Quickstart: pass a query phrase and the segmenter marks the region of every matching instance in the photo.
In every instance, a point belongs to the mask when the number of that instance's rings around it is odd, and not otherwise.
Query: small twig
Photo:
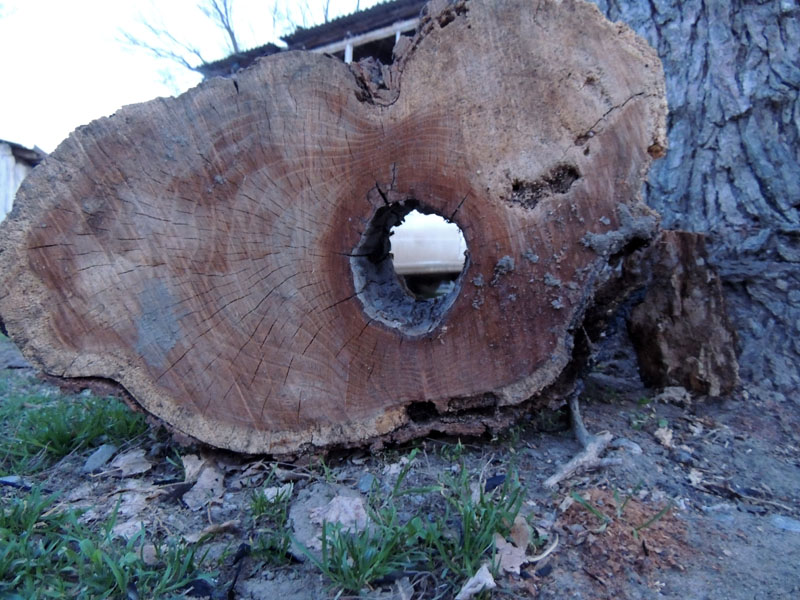
[[[604,459],[600,457],[613,439],[613,435],[609,432],[604,432],[597,434],[590,434],[583,423],[579,407],[579,398],[584,388],[583,382],[579,381],[569,399],[573,434],[584,449],[568,462],[560,467],[555,474],[548,478],[544,483],[546,487],[551,488],[580,470],[586,470],[613,465],[620,464],[621,460],[608,458]]]
[[[588,448],[596,436],[589,433],[584,424],[579,409],[579,397],[585,388],[582,380],[577,383],[575,388],[569,399],[569,405],[573,432],[579,442],[583,448]]]
[[[776,507],[789,512],[793,512],[792,508],[785,504],[772,500],[754,497],[737,491],[729,484],[724,486],[713,484],[701,484],[699,485],[693,485],[694,488],[709,494],[721,497],[727,497],[733,499],[737,499],[756,504],[762,504]]]
[[[602,585],[607,587],[607,582],[602,578],[598,575],[594,573],[587,568],[583,566],[583,571],[588,575],[602,584]]]
[[[540,562],[546,558],[555,551],[558,546],[559,542],[559,538],[557,533],[553,542],[550,547],[549,547],[539,555],[531,556],[526,557],[526,560],[533,563]]]
[[[492,454],[483,466],[479,474],[478,481],[478,485],[480,490],[485,490],[486,474],[487,470],[490,466],[494,458],[494,454]]]
[[[28,483],[23,479],[15,480],[8,478],[2,478],[0,481],[0,485],[2,485],[10,487],[24,491],[31,491],[34,486]],[[49,494],[53,492],[46,488],[40,488],[42,492]]]

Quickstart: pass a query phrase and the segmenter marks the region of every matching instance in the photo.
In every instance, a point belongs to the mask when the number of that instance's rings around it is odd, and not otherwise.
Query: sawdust
[[[687,541],[686,526],[674,514],[669,503],[649,505],[633,497],[613,493],[610,489],[593,489],[582,492],[581,496],[590,498],[586,502],[608,518],[605,522],[579,502],[574,502],[566,510],[557,524],[578,550],[584,562],[583,570],[603,587],[623,594],[628,571],[632,570],[644,578],[652,589],[658,589],[659,571],[666,569],[684,570],[684,565],[691,559],[695,552]]]

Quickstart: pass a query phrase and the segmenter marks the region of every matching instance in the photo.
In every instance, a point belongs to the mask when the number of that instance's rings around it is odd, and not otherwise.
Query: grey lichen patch
[[[544,281],[545,285],[552,287],[561,287],[562,283],[560,279],[548,272],[544,277]]]
[[[483,294],[483,288],[485,284],[485,280],[482,274],[479,274],[472,278],[472,283],[477,289],[472,302],[472,306],[474,309],[478,309],[484,304],[485,300]]]
[[[501,277],[515,270],[515,261],[511,256],[506,255],[499,259],[494,268],[494,275],[490,285],[497,285]]]
[[[147,280],[146,286],[137,296],[141,312],[137,325],[136,351],[152,366],[162,368],[167,365],[167,356],[181,338],[181,330],[180,319],[186,314],[177,314],[174,308],[177,303],[166,284],[158,279]]]
[[[561,296],[560,296],[552,301],[551,300],[551,305],[554,309],[559,310],[565,307],[563,300]]]
[[[524,258],[525,258],[529,261],[534,264],[536,264],[539,262],[540,258],[537,254],[534,253],[532,249],[530,249],[523,253]]]
[[[602,256],[607,257],[617,253],[632,241],[647,241],[653,238],[658,228],[658,218],[652,214],[641,216],[633,216],[628,206],[621,203],[618,207],[618,212],[620,225],[619,229],[600,234],[591,232],[587,232],[581,240],[582,244]]]

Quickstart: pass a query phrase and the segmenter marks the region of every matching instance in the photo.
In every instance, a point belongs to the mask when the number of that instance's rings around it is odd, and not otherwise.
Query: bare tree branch
[[[229,39],[230,47],[232,53],[237,54],[241,51],[232,23],[232,0],[206,0],[198,4],[199,10],[210,19],[219,27],[225,31]]]
[[[170,60],[190,70],[197,71],[199,66],[207,63],[197,48],[184,43],[177,39],[166,29],[159,28],[142,19],[141,25],[157,38],[166,40],[180,50],[170,49],[166,44],[157,45],[134,35],[127,31],[120,31],[123,41],[129,45],[143,49],[155,57]],[[192,64],[187,56],[196,58],[200,63]]]
[[[191,42],[182,41],[169,26],[145,17],[140,17],[137,30],[119,30],[118,40],[126,45],[143,50],[155,58],[163,59],[191,71],[202,72],[202,68],[209,63],[200,51],[200,47]],[[271,32],[267,38],[260,40],[262,44],[289,33],[295,28],[312,26],[321,19],[326,23],[340,14],[330,0],[270,0],[271,4],[267,4],[267,23],[271,22]],[[241,52],[243,47],[240,35],[237,31],[233,19],[234,0],[198,0],[196,7],[218,31],[223,32],[228,53],[237,54]],[[163,69],[160,75],[171,87],[175,87],[175,78],[166,76]],[[360,10],[361,0],[354,0],[355,11]],[[0,2],[0,10],[5,6]]]

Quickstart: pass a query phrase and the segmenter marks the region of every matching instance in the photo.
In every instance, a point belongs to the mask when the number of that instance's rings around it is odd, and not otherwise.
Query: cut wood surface
[[[657,216],[641,203],[640,191],[651,160],[665,153],[665,105],[662,66],[652,49],[625,26],[606,21],[594,6],[582,1],[473,1],[432,5],[415,38],[404,46],[391,69],[367,63],[349,66],[331,57],[293,51],[272,56],[230,79],[213,79],[180,96],[128,107],[75,131],[21,186],[11,217],[0,228],[0,314],[7,330],[29,359],[51,375],[110,379],[120,383],[142,407],[177,430],[215,446],[246,452],[290,453],[308,448],[405,439],[434,430],[477,433],[549,399],[554,384],[565,379],[576,330],[593,298],[597,275],[634,240],[650,238],[657,227]],[[416,300],[399,283],[387,254],[389,228],[413,208],[442,215],[461,227],[469,255],[454,292],[438,299]]]

